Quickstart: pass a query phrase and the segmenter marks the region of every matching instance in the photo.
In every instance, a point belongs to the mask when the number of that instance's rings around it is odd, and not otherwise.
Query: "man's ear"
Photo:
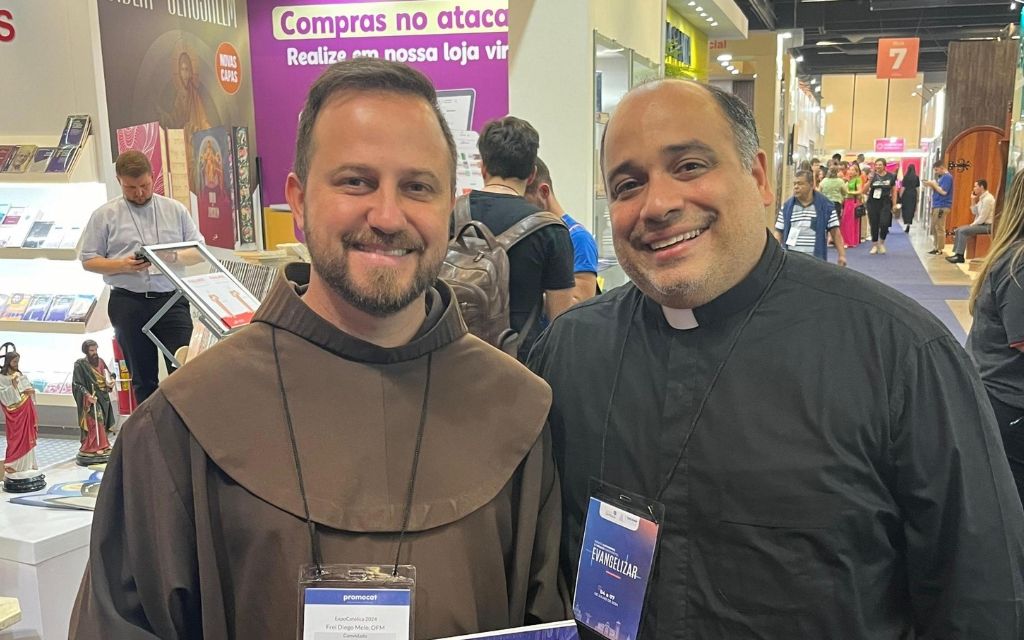
[[[289,205],[295,227],[300,230],[305,230],[305,216],[304,187],[301,180],[294,172],[290,172],[286,178],[285,193],[285,198]]]
[[[767,170],[767,158],[766,154],[763,150],[759,149],[754,159],[751,173],[757,184],[759,192],[762,197],[762,202],[765,207],[773,205],[774,201],[774,194],[771,187],[771,183],[768,177]]]

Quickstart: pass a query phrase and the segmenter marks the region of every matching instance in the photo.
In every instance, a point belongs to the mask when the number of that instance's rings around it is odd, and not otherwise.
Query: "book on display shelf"
[[[6,171],[7,166],[12,159],[18,148],[16,145],[0,145],[0,172]]]
[[[38,147],[35,152],[31,163],[28,169],[28,173],[41,173],[45,172],[53,156],[58,149],[55,147]]]
[[[38,216],[38,211],[30,211],[28,207],[22,206],[12,206],[0,223],[0,247],[21,247],[29,233]]]
[[[23,315],[28,307],[30,295],[22,293],[15,293],[10,295],[5,308],[2,314],[0,314],[0,320],[21,320]]]
[[[167,196],[183,204],[187,210],[192,211],[191,197],[190,176],[188,161],[188,154],[186,137],[184,129],[166,129],[167,153],[167,174],[170,183]]]
[[[84,143],[91,131],[91,117],[88,115],[72,115],[67,118],[65,126],[60,139],[60,146],[70,146],[79,147]]]
[[[61,145],[53,154],[45,171],[47,173],[69,173],[74,165],[80,147],[73,145]]]
[[[55,249],[59,248],[66,232],[66,228],[63,224],[54,223],[47,235],[38,248],[47,249]]]
[[[236,245],[236,209],[234,179],[234,158],[232,134],[228,127],[216,127],[194,133],[192,138],[193,160],[196,165],[199,232],[204,236],[207,245],[233,250]]]
[[[54,297],[52,294],[34,294],[29,300],[28,305],[21,319],[24,321],[43,321],[49,308],[53,301]]]
[[[21,246],[29,249],[41,248],[51,231],[54,225],[54,221],[46,221],[40,220],[33,223],[26,237]]]
[[[44,320],[50,322],[62,322],[67,321],[71,308],[76,300],[77,295],[69,295],[63,294],[54,296],[53,300],[46,313]]]
[[[6,169],[6,173],[23,173],[27,172],[33,161],[36,152],[38,148],[36,145],[21,145],[13,155]]]
[[[82,227],[78,225],[72,225],[72,226],[65,228],[58,245],[57,248],[77,248],[78,243],[82,234]]]
[[[65,320],[68,322],[86,322],[88,319],[96,303],[96,296],[92,295],[80,294],[75,296],[75,300],[71,307]]]

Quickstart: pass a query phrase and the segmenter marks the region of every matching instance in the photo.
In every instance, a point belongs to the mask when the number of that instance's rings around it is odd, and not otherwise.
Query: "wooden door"
[[[1004,146],[1000,144],[1005,137],[1004,129],[986,125],[971,128],[963,132],[954,139],[948,147],[945,154],[945,160],[948,169],[953,178],[953,199],[951,211],[946,221],[947,234],[957,227],[970,224],[975,219],[971,211],[971,191],[976,180],[983,179],[987,181],[989,191],[995,196],[1001,193],[1002,183],[1006,173],[1007,162]]]

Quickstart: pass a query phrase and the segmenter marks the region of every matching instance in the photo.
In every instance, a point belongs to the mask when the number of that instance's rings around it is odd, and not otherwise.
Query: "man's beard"
[[[385,317],[397,313],[417,299],[438,277],[444,257],[444,251],[426,252],[423,243],[404,232],[386,235],[377,232],[351,233],[342,237],[340,245],[321,240],[317,233],[311,233],[308,224],[305,233],[312,264],[318,275],[346,302],[360,311],[376,317]],[[353,280],[349,267],[348,255],[354,245],[374,244],[384,248],[411,249],[417,260],[416,269],[409,283],[403,286],[395,269],[381,268],[367,272],[369,283],[361,285]]]
[[[97,353],[94,355],[88,355],[87,358],[88,361],[91,366],[98,368],[100,363],[100,358]]]

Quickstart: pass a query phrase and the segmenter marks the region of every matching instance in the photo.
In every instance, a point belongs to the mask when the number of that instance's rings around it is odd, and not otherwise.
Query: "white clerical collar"
[[[675,329],[680,330],[688,330],[698,328],[699,324],[694,314],[692,309],[679,309],[662,306],[663,313],[669,325]]]

